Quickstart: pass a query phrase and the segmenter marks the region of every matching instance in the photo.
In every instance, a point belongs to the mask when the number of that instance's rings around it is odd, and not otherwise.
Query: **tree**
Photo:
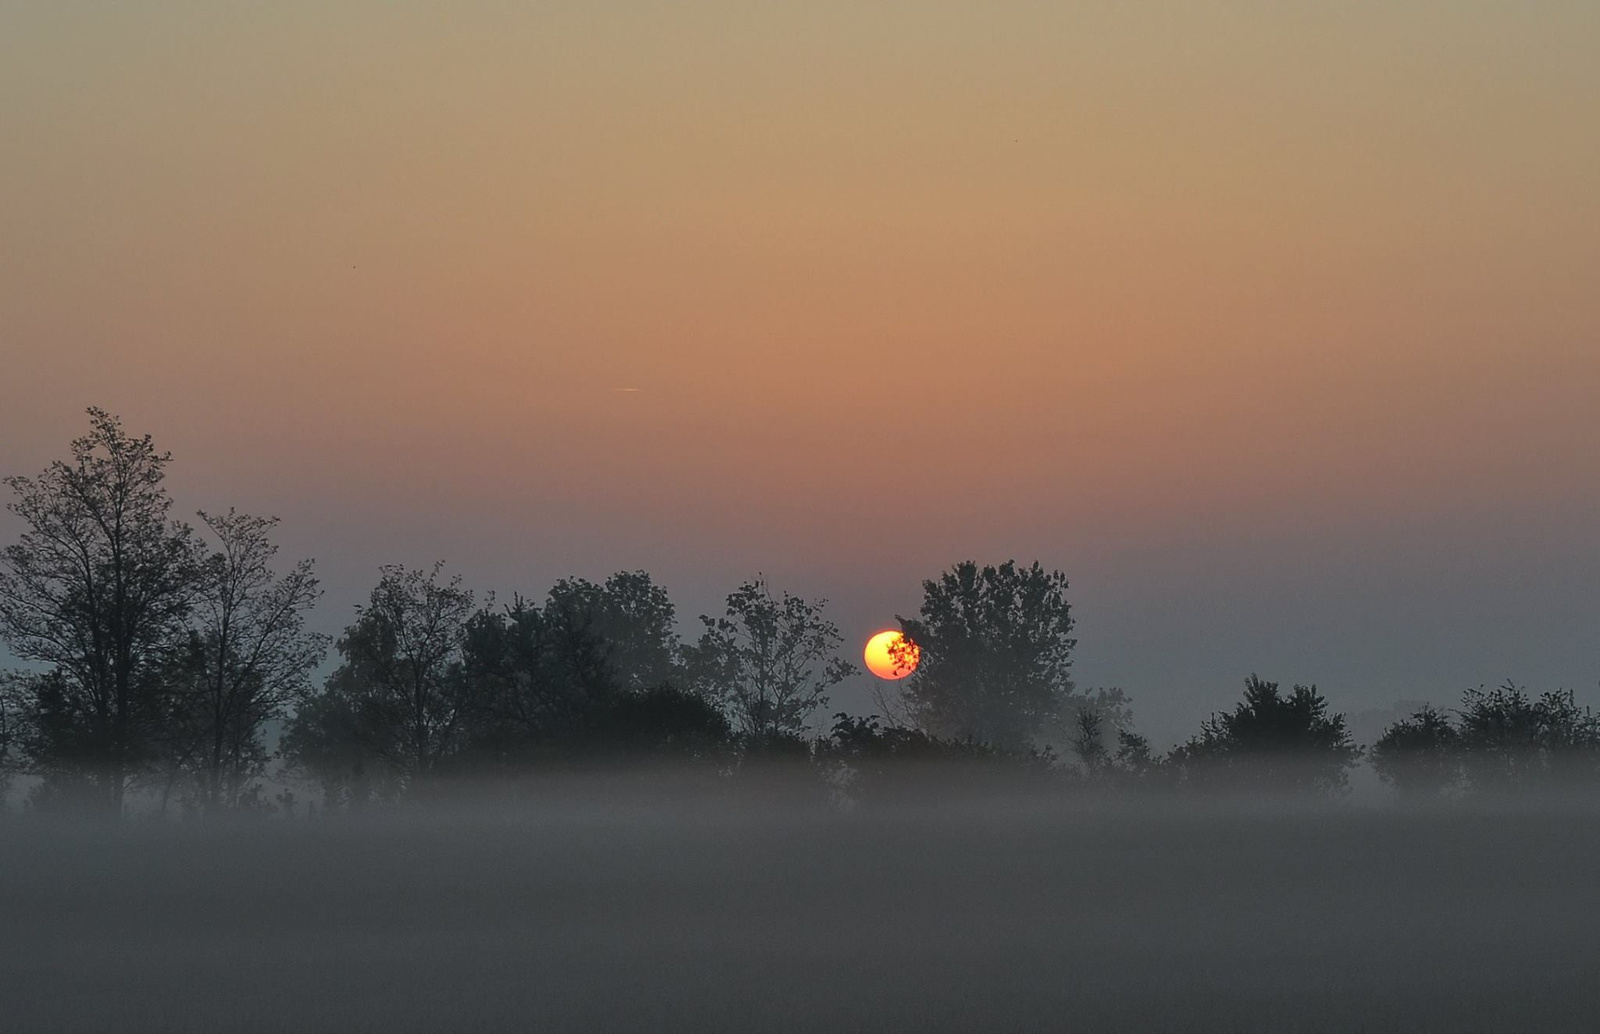
[[[903,631],[920,652],[920,664],[904,683],[903,695],[911,719],[922,729],[939,737],[976,740],[1009,750],[1023,749],[1055,731],[1072,736],[1076,713],[1090,702],[1077,693],[1071,676],[1074,622],[1066,595],[1068,580],[1061,571],[1048,572],[1037,563],[1022,569],[1013,561],[981,568],[967,560],[924,584],[924,598],[918,619],[900,618]],[[1104,720],[1114,726],[1121,725],[1120,692],[1099,701]]]
[[[335,645],[343,660],[320,693],[308,698],[291,724],[285,747],[307,768],[321,762],[360,764],[363,772],[372,760],[388,768],[403,786],[414,785],[457,749],[474,700],[462,672],[462,654],[468,620],[474,609],[474,594],[462,587],[459,576],[441,581],[442,563],[427,572],[386,565],[366,605]],[[348,774],[322,772],[324,784],[349,779]]]
[[[1457,787],[1462,777],[1461,736],[1447,713],[1428,705],[1386,728],[1369,752],[1373,765],[1380,778],[1404,796],[1437,796]]]
[[[289,703],[307,695],[310,675],[326,653],[327,638],[304,630],[305,618],[321,595],[311,560],[301,561],[281,576],[272,569],[277,547],[269,537],[278,520],[229,511],[223,515],[198,514],[216,539],[216,549],[202,565],[189,643],[181,663],[183,673],[172,719],[175,764],[193,777],[201,811],[239,806],[269,760],[261,729],[266,722],[282,717]]]
[[[19,746],[21,726],[21,704],[24,682],[22,677],[14,673],[0,671],[0,813],[4,812],[5,802],[17,761],[16,755]]]
[[[1509,682],[1493,690],[1476,689],[1465,692],[1459,714],[1459,738],[1467,782],[1474,792],[1493,792],[1595,779],[1600,773],[1600,719],[1588,709],[1578,707],[1571,691],[1547,692],[1535,699],[1525,690]]]
[[[25,524],[20,540],[0,553],[0,636],[20,658],[48,665],[51,678],[30,680],[25,707],[32,719],[31,762],[47,778],[86,783],[96,805],[118,814],[129,782],[157,758],[156,735],[168,711],[164,675],[171,651],[182,639],[194,592],[199,559],[191,529],[168,518],[172,502],[163,485],[169,454],[156,452],[149,436],[130,438],[114,415],[90,408],[91,431],[71,444],[72,460],[55,462],[36,478],[6,478],[17,499],[9,507]]]
[[[694,687],[723,706],[740,732],[756,741],[800,735],[811,712],[827,704],[827,691],[855,671],[853,665],[833,653],[843,641],[837,627],[823,616],[826,600],[809,601],[785,592],[776,597],[761,577],[743,584],[727,597],[725,617],[701,616],[704,630],[698,643],[686,651]]]
[[[606,745],[621,754],[632,758],[653,760],[727,762],[732,730],[725,715],[701,695],[666,684],[650,689],[623,693],[613,701],[606,715],[604,729]]]
[[[1296,685],[1288,696],[1281,693],[1277,683],[1266,682],[1253,674],[1246,681],[1244,700],[1231,712],[1218,713],[1202,724],[1202,733],[1174,752],[1174,761],[1182,767],[1186,781],[1198,786],[1214,785],[1271,792],[1294,791],[1334,792],[1347,786],[1348,772],[1362,752],[1352,743],[1342,714],[1328,714],[1327,703],[1314,686]]]
[[[1006,751],[978,741],[941,739],[918,729],[883,724],[877,715],[861,719],[837,712],[830,735],[817,742],[816,761],[823,766],[833,786],[847,800],[858,803],[901,796],[953,791],[1038,789],[1058,785],[1062,774],[1052,750]]]
[[[477,761],[497,765],[579,747],[592,738],[618,693],[604,643],[595,631],[588,608],[567,599],[553,600],[542,609],[519,596],[504,611],[482,610],[467,623],[463,646],[464,677],[475,701],[468,732],[470,750]]]
[[[601,645],[618,687],[625,691],[641,691],[677,680],[679,673],[682,648],[676,628],[676,609],[665,589],[655,584],[647,571],[614,573],[601,585],[578,578],[560,580],[549,592],[546,608],[567,611],[575,623],[586,623]]]

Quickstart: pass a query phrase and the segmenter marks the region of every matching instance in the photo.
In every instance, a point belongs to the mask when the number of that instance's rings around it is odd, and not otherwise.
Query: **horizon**
[[[1039,561],[1072,579],[1080,685],[1123,687],[1142,726],[1174,734],[1232,699],[1246,673],[1318,684],[1351,713],[1502,681],[1593,692],[1600,653],[1600,425],[1591,415],[1600,368],[1599,70],[1587,54],[1600,14],[1567,4],[1339,9],[1261,3],[1225,11],[1023,4],[749,9],[715,0],[668,9],[583,5],[223,10],[170,0],[84,18],[56,5],[14,5],[0,16],[0,123],[23,161],[0,165],[1,471],[31,476],[80,432],[82,407],[101,404],[170,451],[180,505],[281,515],[284,556],[316,556],[329,593],[317,624],[335,631],[384,563],[447,560],[477,589],[538,592],[561,576],[651,570],[692,619],[757,570],[798,594],[827,596],[852,640],[915,608],[921,582],[961,559]]]

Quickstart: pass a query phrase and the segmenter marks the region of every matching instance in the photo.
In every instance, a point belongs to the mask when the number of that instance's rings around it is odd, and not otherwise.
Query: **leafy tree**
[[[1398,792],[1407,796],[1436,796],[1455,788],[1462,779],[1461,738],[1449,715],[1429,705],[1388,727],[1369,751],[1372,763],[1380,778]]]
[[[83,788],[98,807],[119,814],[129,782],[158,759],[158,734],[169,711],[165,675],[170,652],[185,637],[184,623],[193,602],[199,561],[195,540],[188,526],[169,520],[171,501],[163,482],[170,455],[156,451],[149,436],[131,438],[113,415],[91,408],[89,433],[71,443],[72,459],[55,462],[36,478],[6,478],[16,498],[9,508],[25,524],[20,540],[0,553],[0,635],[19,657],[47,665],[50,677],[29,680],[30,753],[33,766],[47,777]]]
[[[1332,792],[1346,787],[1349,772],[1362,752],[1352,743],[1342,714],[1328,714],[1327,703],[1314,686],[1296,685],[1290,694],[1282,694],[1277,683],[1267,682],[1252,674],[1246,682],[1244,700],[1231,712],[1218,713],[1202,724],[1202,733],[1174,752],[1174,762],[1180,766],[1188,783],[1199,786],[1214,785],[1271,792],[1292,791]]]
[[[711,703],[696,693],[667,684],[650,689],[623,693],[614,699],[607,713],[604,731],[606,744],[619,754],[636,759],[657,760],[727,762],[733,730],[725,715]]]
[[[550,591],[546,607],[567,612],[575,624],[585,621],[601,645],[617,686],[624,691],[640,691],[678,680],[682,647],[676,629],[676,609],[665,589],[655,584],[647,571],[613,573],[602,585],[578,578],[560,580]]]
[[[901,618],[902,630],[920,652],[920,664],[904,682],[903,695],[911,720],[926,732],[943,738],[972,739],[1010,750],[1022,749],[1053,734],[1073,735],[1077,712],[1092,703],[1076,692],[1071,675],[1074,622],[1066,595],[1068,583],[1064,573],[1047,571],[1037,563],[1023,569],[1013,561],[983,568],[968,560],[924,584],[924,599],[917,619]],[[1121,724],[1120,693],[1110,690],[1097,704],[1109,725]]]
[[[303,623],[321,594],[311,561],[301,561],[281,576],[272,569],[278,548],[269,537],[278,520],[230,512],[218,515],[198,514],[215,539],[215,549],[201,567],[189,641],[179,665],[181,671],[170,724],[176,766],[193,777],[196,799],[202,811],[240,806],[262,773],[269,756],[261,735],[264,723],[283,717],[290,702],[307,695],[310,675],[326,653],[327,637],[308,633]]]
[[[1593,779],[1600,773],[1600,719],[1588,709],[1578,707],[1571,691],[1548,692],[1535,699],[1511,682],[1493,690],[1473,689],[1465,692],[1459,716],[1459,737],[1468,785],[1476,792],[1491,792]]]
[[[503,764],[578,746],[593,738],[618,692],[605,645],[597,633],[587,608],[566,598],[553,599],[542,609],[519,597],[501,611],[481,610],[468,621],[463,642],[464,677],[475,701],[469,732],[473,757],[480,763]]]
[[[843,639],[836,626],[822,615],[826,600],[810,601],[785,592],[776,597],[762,578],[745,583],[727,597],[724,618],[701,617],[705,629],[698,643],[688,650],[689,669],[695,687],[712,700],[721,703],[742,735],[759,741],[781,736],[800,736],[810,713],[827,704],[827,691],[854,671],[853,665],[834,654]]]
[[[343,660],[320,693],[308,698],[292,722],[284,745],[301,764],[313,769],[317,762],[357,760],[365,772],[374,760],[389,769],[403,785],[414,785],[457,749],[474,700],[462,672],[463,649],[475,596],[455,577],[442,581],[442,563],[428,572],[386,565],[366,605],[335,645]],[[320,771],[325,784],[339,785],[350,780],[348,773]]]
[[[1008,751],[972,740],[961,741],[934,737],[919,729],[883,724],[878,715],[859,718],[838,712],[830,735],[817,743],[817,761],[829,769],[835,787],[850,801],[882,800],[894,796],[950,789],[962,790],[1040,787],[1052,784],[1062,774],[1051,751]]]
[[[1171,770],[1161,759],[1153,754],[1148,739],[1129,730],[1122,730],[1117,733],[1118,746],[1111,756],[1110,769],[1115,783],[1129,787],[1146,787],[1171,784]]]

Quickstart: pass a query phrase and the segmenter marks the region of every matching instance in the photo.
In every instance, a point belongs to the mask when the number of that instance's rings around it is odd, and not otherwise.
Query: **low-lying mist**
[[[399,807],[261,821],[79,821],[33,816],[0,821],[0,1028],[17,1031],[948,1030],[1584,1030],[1599,1012],[1600,803],[1575,798],[1404,806],[1169,795],[1037,795],[983,791],[904,794],[851,808],[782,780],[713,790],[666,772],[546,780],[538,791],[464,790]]]

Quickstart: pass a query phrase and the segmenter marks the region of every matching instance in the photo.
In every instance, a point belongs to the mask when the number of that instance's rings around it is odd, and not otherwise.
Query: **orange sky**
[[[202,4],[152,1],[136,5],[7,4],[0,22],[0,468],[30,473],[61,452],[93,402],[175,450],[183,503],[279,512],[292,547],[321,557],[340,615],[382,561],[452,558],[483,587],[535,589],[560,574],[649,566],[695,611],[757,567],[803,591],[831,594],[853,634],[915,607],[917,580],[958,559],[1044,558],[1078,584],[1086,680],[1122,683],[1145,710],[1188,717],[1230,698],[1251,666],[1377,705],[1512,675],[1589,686],[1599,676],[1600,348],[1600,6],[1576,3],[765,3]]]

